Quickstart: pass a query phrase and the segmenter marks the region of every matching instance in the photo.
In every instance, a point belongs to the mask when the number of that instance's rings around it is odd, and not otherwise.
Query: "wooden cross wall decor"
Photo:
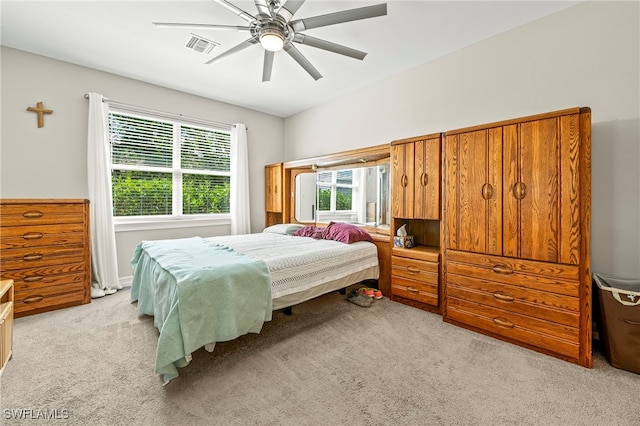
[[[43,108],[43,102],[38,102],[36,107],[29,107],[28,106],[27,111],[36,112],[38,116],[38,128],[40,128],[44,126],[44,114],[50,114],[54,111],[52,110]]]

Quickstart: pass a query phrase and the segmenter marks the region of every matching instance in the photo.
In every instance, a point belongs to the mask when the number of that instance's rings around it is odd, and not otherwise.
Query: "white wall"
[[[638,2],[593,2],[589,1],[482,42],[336,100],[287,118],[285,122],[285,161],[384,143],[399,139],[578,106],[587,106],[592,108],[592,271],[624,277],[640,277],[640,7]]]
[[[264,228],[264,165],[283,161],[284,122],[281,118],[95,70],[35,55],[2,46],[1,51],[1,92],[0,198],[88,198],[86,151],[88,103],[83,94],[90,92],[100,93],[113,100],[163,111],[228,123],[244,122],[248,128],[252,231],[258,231]],[[129,262],[137,242],[144,239],[183,237],[195,235],[216,235],[229,233],[229,225],[217,228],[192,228],[138,232],[117,232],[117,243],[120,277],[131,276]],[[55,111],[44,117],[45,126],[38,129],[36,114],[25,110],[40,101],[44,102],[44,107]]]

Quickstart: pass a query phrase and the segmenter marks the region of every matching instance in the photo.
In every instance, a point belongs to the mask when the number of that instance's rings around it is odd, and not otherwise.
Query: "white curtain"
[[[123,287],[119,284],[115,236],[113,221],[109,139],[108,134],[108,106],[103,100],[103,96],[96,93],[89,93],[88,148],[88,187],[90,206],[91,251],[92,269],[92,297],[95,298],[114,293]]]
[[[231,224],[231,235],[251,233],[250,220],[249,172],[248,163],[247,132],[245,124],[237,123],[233,125],[231,133],[231,187],[230,202]]]

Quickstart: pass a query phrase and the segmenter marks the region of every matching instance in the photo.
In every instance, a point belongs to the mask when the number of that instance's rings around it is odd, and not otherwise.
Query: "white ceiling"
[[[413,1],[387,0],[388,15],[308,30],[305,34],[368,52],[363,61],[306,46],[295,45],[324,76],[316,82],[284,51],[275,53],[271,82],[262,83],[262,49],[258,44],[209,66],[205,62],[248,38],[247,33],[222,31],[157,28],[152,21],[246,25],[246,21],[211,0],[185,1],[17,1],[1,0],[1,43],[6,46],[260,111],[282,117],[286,117],[443,56],[526,23],[575,5],[577,1]],[[385,1],[340,1],[306,0],[293,19],[304,18],[381,3]],[[189,50],[183,46],[192,33],[221,44],[208,55]],[[257,13],[253,1],[229,1],[251,14]]]

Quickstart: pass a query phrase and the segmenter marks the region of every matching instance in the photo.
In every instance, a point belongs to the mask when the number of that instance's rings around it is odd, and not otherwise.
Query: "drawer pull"
[[[501,326],[507,328],[513,328],[514,326],[514,324],[507,320],[506,320],[499,318],[494,318],[493,321],[496,325]]]
[[[401,179],[401,186],[406,188],[408,185],[408,177],[407,175],[403,175]]]
[[[508,275],[513,273],[513,269],[506,265],[494,265],[492,269],[495,273]]]
[[[31,254],[23,256],[23,260],[26,261],[31,261],[40,260],[44,257],[43,256],[42,254]]]
[[[633,325],[640,325],[640,322],[632,321],[631,320],[623,319],[623,322]]]
[[[26,218],[39,218],[43,216],[43,213],[39,211],[28,211],[23,213],[23,217]]]
[[[422,186],[427,186],[428,182],[428,177],[427,173],[422,173],[420,178],[420,182]]]
[[[415,273],[420,273],[420,269],[414,266],[408,266],[407,269],[408,272]]]
[[[25,282],[34,282],[42,280],[44,277],[41,275],[38,275],[34,276],[26,277],[22,280]]]
[[[419,293],[420,290],[414,287],[407,287],[407,291],[411,292],[409,293],[413,293],[415,294]]]
[[[31,232],[23,234],[23,239],[28,240],[30,240],[39,239],[43,237],[43,234],[38,232]]]
[[[512,302],[514,301],[514,297],[497,292],[493,294],[494,298],[495,298],[502,301],[508,302]]]
[[[32,297],[25,298],[23,301],[23,303],[28,304],[32,303],[36,303],[41,301],[45,298],[42,296],[30,296]]]

